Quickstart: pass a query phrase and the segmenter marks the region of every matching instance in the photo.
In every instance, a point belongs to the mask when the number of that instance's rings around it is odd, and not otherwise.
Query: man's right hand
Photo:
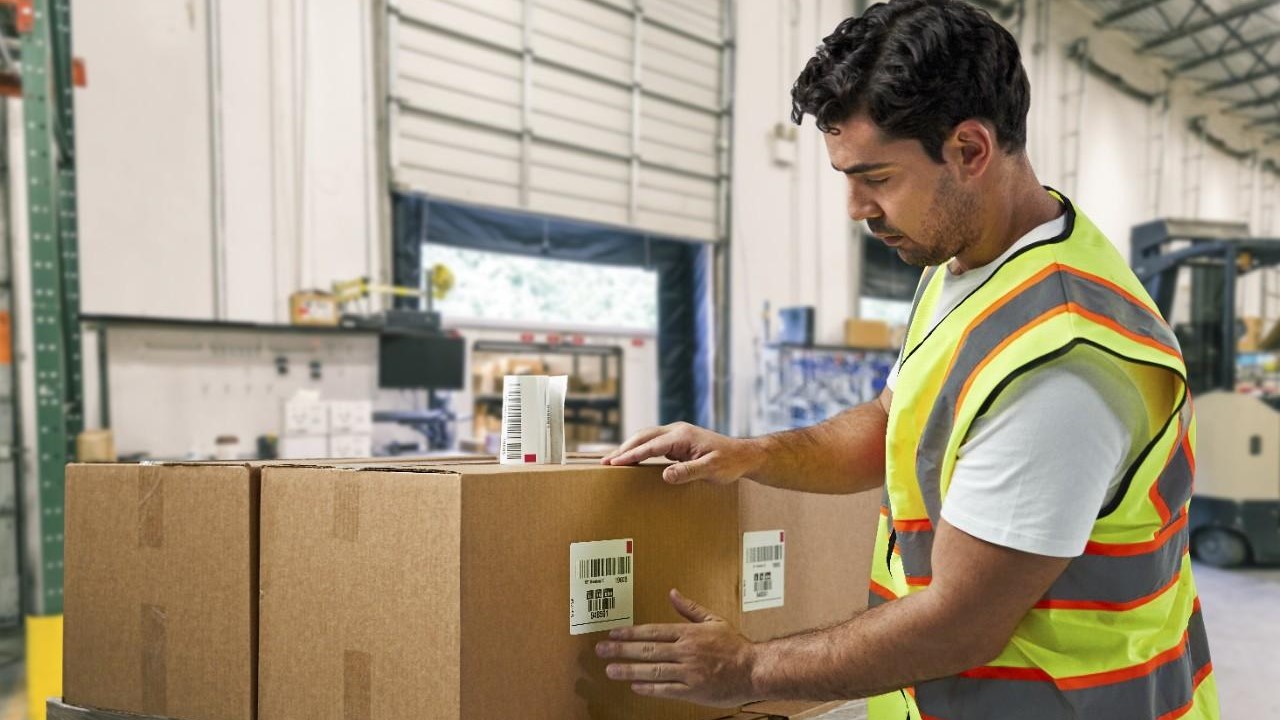
[[[762,466],[764,452],[755,440],[730,438],[700,427],[682,422],[640,431],[626,441],[620,448],[602,459],[602,465],[632,465],[651,458],[664,457],[678,462],[664,469],[663,480],[672,484],[681,484],[697,480],[720,484],[733,482],[746,476]]]

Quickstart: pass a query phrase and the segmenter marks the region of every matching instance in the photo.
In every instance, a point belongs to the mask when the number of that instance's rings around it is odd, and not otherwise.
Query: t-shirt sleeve
[[[941,515],[950,524],[975,537],[1005,547],[1045,556],[1074,557],[1082,553],[1110,489],[1130,458],[1135,429],[1117,410],[1116,402],[1134,401],[1102,379],[1086,365],[1091,359],[1074,350],[1064,358],[1031,371],[1011,382],[985,415],[975,421],[959,453]]]

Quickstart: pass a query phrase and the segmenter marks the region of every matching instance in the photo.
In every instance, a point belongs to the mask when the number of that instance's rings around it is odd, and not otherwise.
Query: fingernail
[[[621,632],[617,630],[612,630],[608,632],[611,639],[619,639],[621,636]]]
[[[606,644],[602,642],[596,644],[595,649],[598,656],[603,657],[606,652]]]
[[[606,666],[606,673],[608,677],[613,678],[617,677],[618,673],[617,666],[613,665]]]

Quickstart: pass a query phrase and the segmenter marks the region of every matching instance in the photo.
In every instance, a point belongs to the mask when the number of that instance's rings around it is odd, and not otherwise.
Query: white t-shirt
[[[1082,553],[1100,509],[1114,496],[1125,471],[1152,433],[1141,394],[1112,356],[1084,344],[1012,381],[987,411],[973,423],[961,447],[941,513],[947,522],[968,534],[1001,546],[1046,556],[1073,557]],[[1033,229],[993,262],[956,276],[945,268],[934,324],[984,282],[1006,258],[1028,244],[1060,235],[1066,225],[1064,216]],[[893,366],[887,385],[892,390],[896,384],[898,365]]]

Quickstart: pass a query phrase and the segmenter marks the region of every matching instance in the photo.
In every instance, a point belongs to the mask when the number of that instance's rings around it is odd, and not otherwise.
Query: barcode
[[[783,554],[783,545],[771,545],[748,548],[748,563],[773,562],[782,560]]]
[[[615,608],[616,600],[613,595],[613,588],[604,588],[606,589],[587,590],[586,597],[588,606],[587,612],[597,612],[613,610]]]
[[[504,401],[504,410],[506,425],[506,431],[503,439],[505,458],[509,460],[523,460],[522,434],[521,387],[519,381],[514,381],[509,383],[509,388]]]
[[[773,589],[771,572],[767,572],[755,573],[753,577],[753,583],[754,592],[757,597],[761,597],[766,595]]]
[[[579,560],[579,579],[592,579],[613,576],[626,575],[631,573],[631,556],[620,556],[614,557]]]

